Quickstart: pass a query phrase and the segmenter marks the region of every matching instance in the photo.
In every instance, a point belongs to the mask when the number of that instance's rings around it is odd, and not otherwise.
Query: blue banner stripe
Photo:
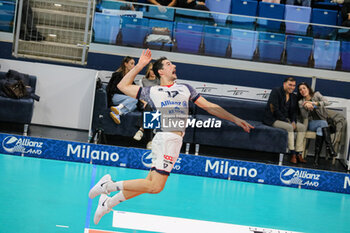
[[[181,154],[174,165],[173,173],[192,175],[250,182],[291,187],[326,191],[344,193],[350,194],[350,175],[343,173],[308,169],[275,165],[210,157]],[[38,138],[4,134],[0,134],[0,153],[20,156],[22,154],[25,156],[68,161],[90,163],[90,161],[94,164],[149,170],[151,165],[151,155],[149,150],[83,143]]]

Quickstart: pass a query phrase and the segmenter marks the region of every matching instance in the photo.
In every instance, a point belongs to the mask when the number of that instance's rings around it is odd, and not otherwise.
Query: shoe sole
[[[119,108],[113,107],[110,108],[112,112],[113,112],[117,115],[121,114],[120,113],[118,109]]]
[[[120,124],[120,120],[117,118],[116,117],[112,112],[110,112],[110,116],[116,124]]]
[[[96,189],[101,187],[101,184],[106,182],[111,181],[111,177],[108,173],[107,175],[103,176],[95,185],[89,192],[88,196],[92,199],[99,195],[100,195],[100,194],[96,194],[96,196],[93,192],[95,189],[96,191]],[[102,194],[106,194],[102,192],[101,195]]]

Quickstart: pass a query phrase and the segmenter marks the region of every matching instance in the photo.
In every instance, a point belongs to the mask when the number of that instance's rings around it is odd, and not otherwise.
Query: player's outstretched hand
[[[245,132],[249,133],[251,129],[254,129],[254,127],[247,122],[243,120],[239,120],[241,121],[236,124],[241,127],[242,127]]]
[[[145,66],[152,60],[152,54],[150,50],[148,49],[144,50],[143,50],[138,62],[140,65]]]

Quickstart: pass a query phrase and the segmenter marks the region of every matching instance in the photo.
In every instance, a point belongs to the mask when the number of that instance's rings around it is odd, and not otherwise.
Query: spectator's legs
[[[286,5],[294,5],[295,0],[286,0]]]
[[[302,6],[309,7],[311,6],[311,0],[302,0]]]
[[[293,127],[290,123],[278,120],[274,122],[272,126],[276,128],[280,128],[286,130],[288,133],[288,148],[290,151],[294,151],[295,150],[294,135]]]
[[[297,153],[302,153],[304,151],[304,147],[303,143],[305,138],[306,128],[307,127],[303,124],[299,122],[297,122],[296,127],[297,134],[296,141],[296,149],[295,149]]]
[[[135,110],[137,106],[136,107],[138,100],[135,99],[131,97],[125,95],[119,94],[114,94],[112,100],[113,105],[118,106],[116,105],[123,104],[123,108],[120,109],[120,113],[121,115],[126,114]]]

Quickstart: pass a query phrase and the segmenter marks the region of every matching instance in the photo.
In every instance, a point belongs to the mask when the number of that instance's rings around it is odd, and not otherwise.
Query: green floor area
[[[145,194],[120,204],[114,209],[123,211],[193,219],[286,230],[301,232],[327,233],[332,232],[341,233],[350,231],[350,195],[249,183],[183,175],[171,174],[164,191],[157,195]],[[99,198],[89,201],[88,194],[93,179],[96,181],[105,174],[109,172],[114,180],[123,180],[141,178],[147,176],[147,171],[123,168],[119,168],[78,163],[4,155],[0,155],[0,170],[2,174],[0,178],[0,232],[9,233],[57,233],[83,233],[85,226],[89,228],[123,232],[142,232],[129,229],[117,229],[112,226],[113,213],[104,216],[97,226],[93,224],[92,218]]]

